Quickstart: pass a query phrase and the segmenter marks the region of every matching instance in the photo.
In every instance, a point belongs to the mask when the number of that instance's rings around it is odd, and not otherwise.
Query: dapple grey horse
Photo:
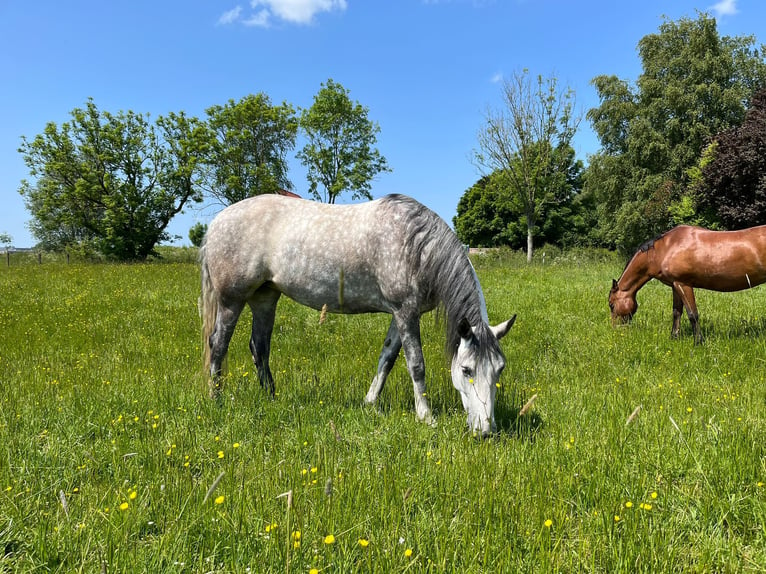
[[[485,435],[496,430],[494,411],[496,384],[506,362],[498,341],[511,329],[516,315],[495,327],[489,327],[486,306],[477,276],[459,239],[441,218],[415,200],[399,194],[362,204],[332,205],[274,195],[261,195],[233,204],[218,214],[210,224],[200,253],[202,292],[200,299],[206,367],[213,397],[220,393],[222,364],[238,319],[246,304],[251,308],[253,321],[250,347],[261,385],[274,392],[274,381],[269,368],[270,343],[278,300],[282,293],[303,305],[336,313],[386,312],[393,316],[365,402],[375,402],[402,348],[413,384],[417,418],[429,422],[433,421],[425,393],[425,367],[421,345],[420,316],[440,306],[446,316],[447,350],[452,359],[451,372],[453,385],[460,393],[471,431]]]

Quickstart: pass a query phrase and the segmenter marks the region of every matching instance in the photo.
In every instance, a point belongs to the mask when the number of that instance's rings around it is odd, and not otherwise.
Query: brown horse
[[[766,225],[735,231],[714,231],[685,225],[676,227],[655,239],[649,241],[642,245],[628,262],[619,280],[613,280],[609,296],[609,305],[613,322],[628,322],[637,311],[636,292],[653,278],[671,287],[673,295],[673,322],[671,335],[676,338],[679,334],[681,313],[685,308],[694,332],[695,342],[699,344],[702,340],[698,322],[698,314],[693,287],[723,292],[744,290],[766,282]]]

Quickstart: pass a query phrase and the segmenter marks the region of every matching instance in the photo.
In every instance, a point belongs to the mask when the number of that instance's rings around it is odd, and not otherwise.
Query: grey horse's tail
[[[202,336],[203,362],[204,374],[209,377],[210,375],[211,352],[210,347],[210,337],[214,329],[218,305],[216,292],[210,277],[209,271],[205,255],[206,252],[204,243],[200,250],[201,288],[201,294],[198,301],[199,312],[202,320]]]

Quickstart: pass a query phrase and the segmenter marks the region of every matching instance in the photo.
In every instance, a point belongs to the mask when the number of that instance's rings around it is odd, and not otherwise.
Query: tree
[[[198,222],[190,228],[189,233],[189,238],[193,246],[197,247],[201,247],[208,225]]]
[[[645,36],[637,45],[643,70],[634,87],[615,76],[598,76],[591,81],[598,93],[601,105],[588,111],[587,116],[600,140],[602,149],[590,159],[587,187],[597,200],[599,214],[599,225],[604,243],[631,250],[646,239],[668,229],[675,223],[673,216],[688,216],[689,201],[682,198],[690,172],[710,138],[720,131],[739,125],[743,119],[747,103],[755,88],[766,80],[766,66],[758,50],[753,50],[753,37],[719,37],[714,17],[699,13],[697,20],[682,19],[677,22],[663,22],[658,33]]]
[[[46,247],[60,249],[73,245],[89,244],[107,257],[122,260],[142,260],[152,253],[157,242],[169,239],[166,229],[171,219],[190,202],[201,201],[196,179],[206,140],[202,126],[197,119],[173,113],[150,124],[148,115],[137,114],[131,111],[114,114],[99,111],[90,99],[85,108],[71,111],[72,120],[59,126],[51,122],[32,140],[23,137],[20,150],[35,182],[23,181],[20,191],[33,218],[31,229],[35,237]]]
[[[740,229],[766,223],[766,90],[760,90],[752,98],[750,107],[741,126],[723,131],[716,136],[713,144],[709,148],[708,161],[701,165],[701,177],[692,191],[700,211],[712,213],[712,217],[726,229]]]
[[[298,122],[293,107],[286,103],[274,106],[267,95],[260,93],[242,98],[238,103],[231,99],[225,106],[212,106],[207,111],[211,142],[206,159],[208,169],[210,194],[226,206],[251,196],[267,193],[275,193],[280,189],[291,189],[292,185],[287,176],[288,171],[287,152],[294,148],[298,127]]]
[[[372,181],[379,172],[390,171],[386,160],[374,147],[377,141],[376,134],[381,130],[377,124],[368,119],[368,109],[357,103],[352,103],[347,90],[330,78],[315,96],[311,107],[301,111],[300,124],[305,132],[308,142],[297,156],[308,169],[309,193],[318,200],[333,204],[343,192],[351,192],[353,199],[372,199],[370,191]]]
[[[538,218],[551,189],[561,185],[566,176],[566,168],[570,159],[570,144],[581,119],[574,111],[574,94],[571,89],[559,90],[556,77],[531,79],[526,69],[503,82],[502,92],[504,109],[488,110],[485,118],[486,124],[478,134],[479,149],[475,154],[477,163],[491,172],[496,171],[503,173],[509,180],[508,189],[517,194],[524,211],[527,235],[527,260],[532,261],[534,246],[534,234]]]
[[[484,176],[460,198],[457,208],[457,214],[453,220],[456,232],[461,241],[472,246],[488,247],[506,245],[514,248],[527,247],[527,231],[526,214],[520,191],[511,189],[514,180],[503,172],[494,172],[488,176]],[[548,186],[545,195],[537,203],[535,238],[542,242],[564,247],[576,244],[589,244],[588,236],[586,205],[580,197],[583,181],[583,163],[575,158],[574,151],[570,146],[567,163],[563,168],[566,178],[558,178],[556,185]]]
[[[0,233],[0,243],[4,245],[5,245],[6,250],[10,247],[13,242],[11,235],[7,233],[3,232],[4,233]]]

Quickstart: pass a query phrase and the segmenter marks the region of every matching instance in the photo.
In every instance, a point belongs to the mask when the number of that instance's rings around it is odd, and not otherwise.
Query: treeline
[[[766,223],[766,66],[763,46],[756,48],[754,36],[720,37],[715,19],[702,12],[696,17],[664,22],[657,32],[643,37],[637,46],[643,72],[634,81],[607,74],[592,79],[600,104],[584,114],[600,141],[600,150],[582,162],[571,145],[583,117],[575,112],[574,92],[559,88],[556,78],[532,77],[526,69],[503,84],[504,109],[487,113],[474,158],[486,174],[460,197],[453,226],[463,242],[472,246],[526,247],[529,260],[534,245],[589,246],[628,250],[678,224],[689,223],[717,229],[733,229]],[[390,170],[386,160],[375,147],[379,126],[368,118],[368,109],[353,101],[344,87],[330,79],[322,84],[310,108],[297,110],[289,103],[274,104],[262,93],[208,108],[202,120],[179,112],[151,120],[148,114],[101,111],[91,99],[60,126],[49,122],[42,134],[23,140],[20,149],[32,177],[19,190],[32,217],[30,227],[40,249],[97,254],[117,260],[144,260],[169,238],[166,228],[174,216],[189,206],[206,200],[226,205],[249,196],[291,189],[287,157],[301,132],[307,144],[295,155],[306,167],[310,196],[332,204],[345,193],[353,199],[371,199],[371,182],[378,173]],[[189,237],[199,243],[205,226],[195,226]],[[2,233],[0,241],[10,245],[10,237]]]
[[[597,135],[602,149],[589,157],[587,167],[575,158],[569,140],[559,140],[557,176],[540,179],[533,206],[535,243],[563,246],[598,246],[631,250],[644,241],[679,224],[695,224],[717,229],[736,229],[766,223],[766,69],[763,46],[756,48],[754,36],[720,37],[714,18],[700,13],[697,18],[663,22],[658,32],[643,37],[637,46],[643,72],[634,82],[607,74],[592,79],[601,104],[585,114]],[[540,142],[528,137],[526,144],[516,146],[504,169],[493,170],[462,195],[453,224],[462,241],[473,246],[497,246],[526,247],[530,194],[510,175]],[[545,169],[543,162],[536,162],[537,169]]]

